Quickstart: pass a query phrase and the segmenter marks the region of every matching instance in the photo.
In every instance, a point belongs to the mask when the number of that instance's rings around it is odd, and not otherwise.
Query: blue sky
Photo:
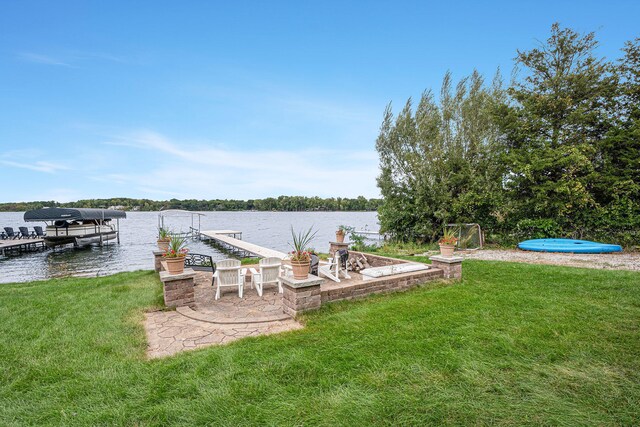
[[[439,88],[443,74],[450,69],[457,79],[477,69],[490,78],[499,66],[508,77],[517,49],[528,49],[547,37],[554,21],[582,32],[597,31],[602,56],[617,58],[624,41],[640,36],[640,1],[556,2],[530,1],[463,2],[249,1],[242,2],[186,1],[0,1],[0,179],[3,183],[0,202],[114,197],[181,198],[259,198],[282,195],[379,196],[375,181],[378,169],[375,141],[385,106],[390,102],[399,110],[409,96],[416,97],[426,88]]]

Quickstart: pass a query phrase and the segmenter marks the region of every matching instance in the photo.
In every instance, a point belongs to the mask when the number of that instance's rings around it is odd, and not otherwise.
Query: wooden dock
[[[201,231],[200,234],[202,238],[212,240],[219,245],[234,252],[238,252],[242,254],[259,257],[259,258],[276,257],[282,259],[288,255],[282,252],[267,248],[247,242],[232,236],[241,236],[243,232],[231,230],[209,230],[207,231]]]
[[[242,231],[232,230],[224,229],[226,230],[211,230],[203,232],[201,233],[210,233],[218,235],[224,235],[235,238],[241,240],[242,240]]]
[[[11,252],[20,253],[25,252],[29,252],[37,250],[45,249],[46,247],[44,244],[44,239],[40,238],[32,239],[26,239],[0,240],[0,253],[5,254]]]

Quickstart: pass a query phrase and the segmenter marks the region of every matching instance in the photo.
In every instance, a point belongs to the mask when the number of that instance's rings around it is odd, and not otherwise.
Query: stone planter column
[[[348,249],[348,248],[350,244],[349,242],[338,243],[340,242],[330,242],[329,255],[331,257],[333,257],[338,250],[344,249]]]
[[[163,284],[164,303],[168,307],[193,306],[195,301],[194,294],[194,280],[197,272],[190,268],[185,268],[184,273],[171,275],[166,271],[160,271],[160,279]]]
[[[435,268],[441,269],[444,273],[443,277],[447,279],[456,279],[458,280],[462,278],[462,263],[464,259],[463,257],[445,257],[438,255],[434,255],[429,258],[432,262],[432,266]]]
[[[279,276],[283,286],[283,311],[290,316],[294,317],[303,312],[320,308],[321,304],[321,291],[320,286],[325,280],[310,274],[307,279],[301,280],[294,279],[293,277]]]
[[[163,257],[161,256],[165,253],[163,251],[155,250],[153,250],[154,260],[154,268],[156,272],[158,272],[163,271],[163,267],[161,263],[163,261]]]

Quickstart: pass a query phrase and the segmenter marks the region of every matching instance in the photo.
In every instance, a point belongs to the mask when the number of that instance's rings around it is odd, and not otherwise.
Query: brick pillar
[[[454,279],[458,280],[462,278],[462,263],[465,258],[459,257],[445,257],[438,255],[429,257],[432,262],[432,266],[435,268],[441,269],[444,273],[443,277],[447,279]]]
[[[307,279],[303,280],[297,280],[292,277],[282,276],[280,277],[283,287],[283,311],[287,314],[294,317],[303,312],[320,308],[321,304],[321,291],[320,286],[325,280],[313,275],[309,275]]]
[[[348,248],[350,244],[349,242],[338,243],[340,242],[330,242],[329,255],[331,257],[333,257],[335,253],[339,250],[344,249],[348,249]]]
[[[163,271],[163,267],[161,263],[164,260],[162,256],[165,252],[164,251],[154,250],[153,252],[152,250],[154,257],[154,268],[156,272],[158,272]]]
[[[171,275],[165,271],[160,271],[160,279],[163,283],[164,302],[167,307],[192,306],[195,302],[194,297],[194,279],[196,275],[195,270],[186,267],[183,273]]]

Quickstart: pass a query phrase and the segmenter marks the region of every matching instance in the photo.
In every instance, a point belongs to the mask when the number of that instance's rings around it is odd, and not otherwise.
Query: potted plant
[[[301,280],[308,279],[311,257],[311,253],[308,247],[310,243],[315,236],[317,232],[313,232],[312,227],[305,232],[300,231],[297,234],[291,226],[291,230],[293,242],[293,250],[290,254],[292,267],[293,271],[294,279]]]
[[[336,242],[339,243],[343,243],[345,238],[346,233],[350,232],[351,227],[340,225],[337,230],[336,233]]]
[[[171,236],[169,230],[162,227],[158,227],[158,236],[157,243],[159,250],[166,252],[169,246],[169,243],[171,239]]]
[[[457,239],[453,230],[444,228],[443,237],[438,241],[440,249],[440,252],[443,257],[452,257],[454,252],[456,243],[457,243]]]
[[[163,256],[165,259],[168,273],[172,275],[184,273],[184,263],[188,250],[185,246],[185,238],[180,236],[171,236],[170,240],[168,243],[168,248]]]

